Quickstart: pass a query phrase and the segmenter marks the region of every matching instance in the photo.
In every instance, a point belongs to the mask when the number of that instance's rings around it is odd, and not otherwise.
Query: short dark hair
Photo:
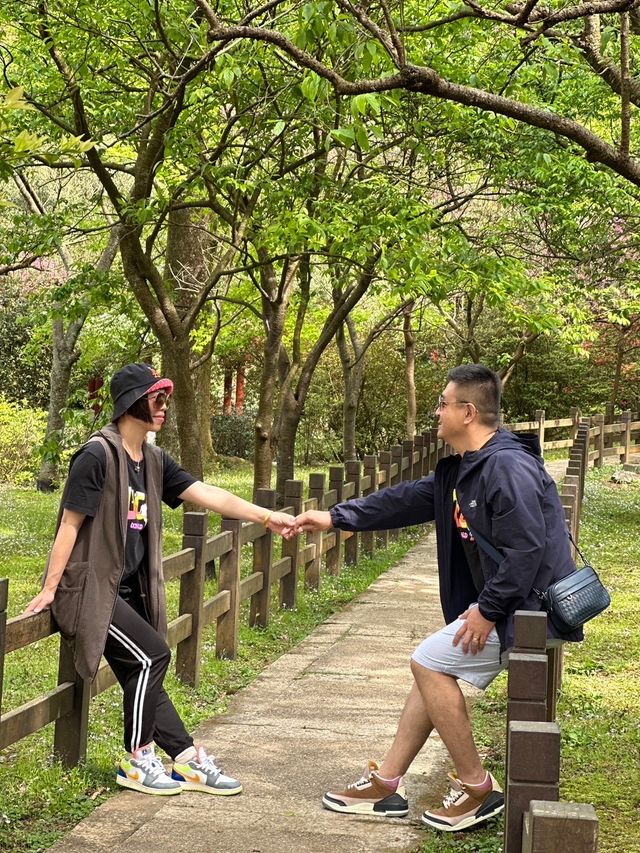
[[[146,395],[139,398],[127,409],[125,413],[137,419],[146,423],[153,424],[153,419],[148,398]]]
[[[501,394],[502,385],[500,377],[486,366],[479,364],[464,364],[451,369],[447,374],[447,381],[453,383],[461,389],[465,398],[476,406],[481,422],[489,426],[498,427],[500,418]]]

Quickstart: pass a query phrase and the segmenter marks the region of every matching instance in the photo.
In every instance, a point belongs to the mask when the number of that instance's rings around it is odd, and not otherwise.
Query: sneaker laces
[[[164,766],[158,757],[154,755],[148,755],[140,758],[134,758],[135,762],[147,773],[154,778],[156,778],[160,775],[166,773]]]
[[[448,774],[451,781],[450,791],[442,800],[444,809],[448,809],[456,803],[459,799],[465,795],[465,792],[457,779],[452,774]]]
[[[202,747],[199,747],[196,752],[196,757],[194,761],[196,764],[208,773],[215,774],[216,778],[222,774],[222,770],[216,765],[214,756],[208,755]]]
[[[370,783],[370,778],[373,771],[378,769],[378,765],[374,762],[370,761],[364,771],[362,777],[355,782],[351,783],[347,785],[347,790],[352,789],[358,789],[361,787]]]

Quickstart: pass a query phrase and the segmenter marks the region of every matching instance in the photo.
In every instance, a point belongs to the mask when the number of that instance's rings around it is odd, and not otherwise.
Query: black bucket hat
[[[112,422],[120,417],[140,398],[155,391],[165,390],[170,394],[173,390],[173,382],[167,378],[161,378],[158,373],[151,365],[144,363],[127,364],[113,375],[110,385],[110,391],[113,403]]]

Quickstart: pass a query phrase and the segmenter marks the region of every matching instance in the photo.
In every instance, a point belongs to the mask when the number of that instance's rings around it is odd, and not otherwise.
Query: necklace
[[[143,458],[139,460],[134,459],[131,452],[123,441],[123,447],[126,453],[129,460],[133,466],[136,473],[140,473],[141,465],[143,461]]]

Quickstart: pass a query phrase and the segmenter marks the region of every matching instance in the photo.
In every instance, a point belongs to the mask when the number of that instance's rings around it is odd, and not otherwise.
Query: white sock
[[[187,763],[192,760],[196,757],[196,750],[194,746],[190,746],[173,758],[174,762],[179,763]]]

